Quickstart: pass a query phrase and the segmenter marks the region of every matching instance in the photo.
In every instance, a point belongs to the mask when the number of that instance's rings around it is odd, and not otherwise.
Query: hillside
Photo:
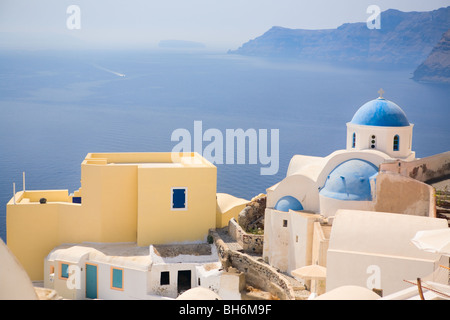
[[[365,22],[343,24],[336,29],[316,30],[291,29],[280,27],[273,27],[262,35],[245,43],[236,50],[229,50],[230,54],[272,57],[285,57],[306,60],[312,60],[336,62],[378,63],[412,65],[416,66],[422,63],[442,36],[442,34],[450,28],[450,6],[429,12],[406,12],[390,9],[381,13],[381,29],[368,29]]]
[[[442,37],[438,44],[434,47],[430,54],[424,62],[415,70],[414,74],[413,79],[417,81],[427,82],[442,83],[450,83],[450,28]]]

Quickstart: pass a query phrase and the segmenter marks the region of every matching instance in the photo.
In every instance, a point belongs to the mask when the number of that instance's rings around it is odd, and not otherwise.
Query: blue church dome
[[[332,170],[327,179],[323,188],[320,190],[320,194],[327,197],[341,200],[364,201],[372,201],[370,181],[378,172],[378,168],[373,164],[367,161],[360,159],[351,159],[342,163]]]
[[[289,209],[296,211],[303,210],[303,207],[300,201],[295,198],[291,196],[284,196],[278,200],[274,208],[277,210],[285,212],[289,212]]]
[[[359,108],[352,118],[351,123],[360,125],[379,126],[394,127],[409,126],[410,124],[403,110],[396,104],[390,101],[383,98],[377,98],[366,103]]]

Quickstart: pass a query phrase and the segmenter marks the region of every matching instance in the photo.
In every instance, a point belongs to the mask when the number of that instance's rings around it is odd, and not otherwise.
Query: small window
[[[69,277],[69,264],[63,263],[61,263],[60,266],[60,278],[63,279],[68,279]]]
[[[355,148],[356,144],[356,133],[353,133],[352,142],[352,148]]]
[[[399,135],[395,135],[393,141],[393,151],[399,151]]]
[[[171,209],[174,210],[186,210],[187,208],[187,188],[172,188],[171,203]]]
[[[82,202],[82,198],[80,197],[74,197],[76,196],[72,197],[72,203],[81,204]]]
[[[287,227],[288,221],[287,220],[283,220],[283,227]]]
[[[160,285],[169,285],[170,283],[170,275],[169,271],[163,271],[162,273],[161,271],[160,280]]]
[[[370,148],[374,149],[376,146],[376,136],[374,135],[372,135],[370,141]]]
[[[111,289],[119,290],[123,290],[123,269],[119,268],[113,268],[112,266],[111,271]]]
[[[54,269],[55,269],[53,265],[50,265],[49,273],[52,274],[54,274]]]

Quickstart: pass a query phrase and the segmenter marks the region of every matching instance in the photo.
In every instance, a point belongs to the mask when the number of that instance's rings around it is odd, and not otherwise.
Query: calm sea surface
[[[6,204],[12,196],[14,181],[17,191],[22,190],[22,171],[26,172],[26,189],[68,189],[70,193],[80,188],[80,164],[88,152],[170,152],[177,142],[171,142],[171,133],[178,128],[185,128],[193,134],[194,120],[202,121],[203,131],[215,127],[225,134],[225,129],[267,129],[270,137],[270,129],[279,129],[280,147],[278,174],[269,176],[260,175],[261,164],[218,164],[218,191],[249,199],[282,179],[285,175],[291,157],[296,154],[324,156],[338,149],[345,148],[346,124],[361,105],[375,98],[380,87],[384,89],[386,98],[393,101],[403,108],[410,122],[414,123],[413,147],[418,158],[450,150],[450,128],[449,123],[450,87],[417,83],[409,79],[413,70],[372,69],[277,61],[215,53],[147,52],[125,52],[2,52],[0,58],[0,237],[6,241]]]

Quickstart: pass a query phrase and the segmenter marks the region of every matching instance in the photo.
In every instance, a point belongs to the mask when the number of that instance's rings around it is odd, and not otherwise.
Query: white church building
[[[336,208],[347,208],[366,209],[370,207],[371,197],[371,180],[375,179],[380,164],[391,160],[400,159],[407,161],[415,160],[415,152],[411,150],[413,125],[409,123],[405,113],[397,104],[380,97],[361,106],[347,125],[347,146],[345,150],[338,150],[325,157],[318,157],[302,155],[296,155],[291,159],[285,179],[268,189],[268,206],[285,211],[289,208],[295,210],[300,209],[323,214],[325,216],[332,216]]]
[[[415,152],[411,150],[413,125],[409,123],[406,115],[400,107],[394,103],[381,97],[361,106],[347,125],[347,146],[345,150],[338,150],[325,157],[319,157],[300,155],[296,155],[291,159],[286,176],[282,181],[267,190],[268,201],[267,206],[280,211],[297,210],[304,210],[322,214],[326,217],[333,216],[337,209],[370,209],[372,204],[373,185],[371,182],[376,179],[379,165],[382,163],[399,159],[410,161],[415,159]]]
[[[379,171],[380,165],[385,163],[408,162],[416,160],[412,145],[413,124],[409,122],[405,112],[396,104],[382,97],[382,90],[380,97],[362,105],[347,124],[346,149],[336,151],[325,157],[295,155],[290,161],[286,176],[283,180],[267,189],[267,203],[265,213],[265,228],[263,257],[266,262],[284,272],[290,273],[297,268],[314,264],[326,265],[329,238],[334,218],[339,210],[356,210],[360,212],[377,211],[393,212],[426,217],[435,217],[431,203],[434,198],[430,186],[408,177],[397,177],[396,173]],[[407,209],[397,209],[409,201],[393,193],[387,194],[384,183],[385,192],[381,193],[380,181],[392,183],[389,187],[400,192],[409,192],[423,195],[423,202]],[[412,187],[412,191],[402,190],[406,184]]]

